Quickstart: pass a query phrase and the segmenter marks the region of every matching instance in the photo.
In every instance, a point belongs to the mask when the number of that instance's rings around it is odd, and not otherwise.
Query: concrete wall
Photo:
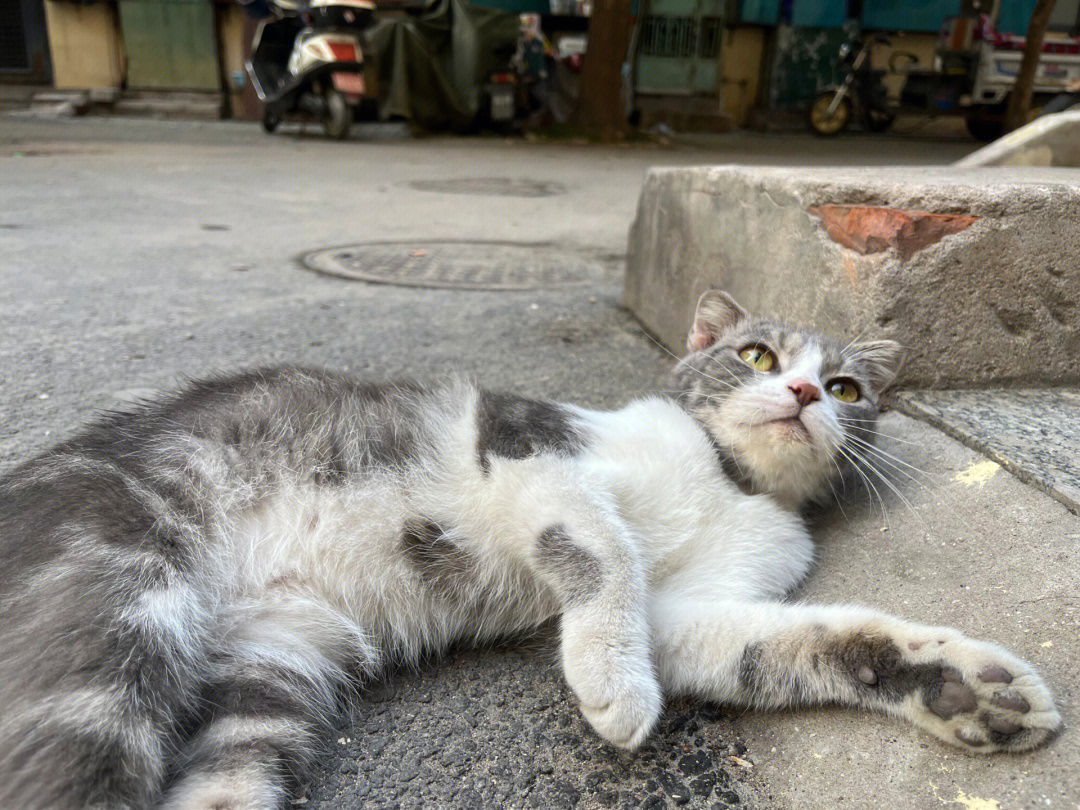
[[[1080,109],[1042,116],[969,155],[956,163],[958,167],[996,166],[1045,166],[1080,167]]]

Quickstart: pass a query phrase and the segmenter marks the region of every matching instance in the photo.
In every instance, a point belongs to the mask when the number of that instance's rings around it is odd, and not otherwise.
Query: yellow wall
[[[224,77],[224,85],[227,91],[232,118],[245,118],[245,105],[242,97],[244,84],[248,81],[245,69],[245,58],[247,39],[245,28],[246,12],[237,4],[217,7],[217,29],[221,67]],[[236,83],[234,74],[240,73],[242,83]]]
[[[121,87],[123,75],[123,51],[116,8],[113,3],[100,2],[89,5],[45,0],[46,21],[51,52],[55,87],[63,89]]]
[[[722,51],[720,94],[720,104],[723,111],[730,115],[734,124],[741,127],[745,124],[751,109],[756,105],[761,79],[762,54],[764,46],[766,29],[758,27],[727,27],[724,32]]]

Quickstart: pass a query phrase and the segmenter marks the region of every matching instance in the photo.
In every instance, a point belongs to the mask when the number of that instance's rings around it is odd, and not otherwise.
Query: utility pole
[[[1024,52],[1015,84],[1009,96],[1004,128],[1007,133],[1026,124],[1030,111],[1034,81],[1039,62],[1043,40],[1055,5],[1057,0],[1038,0],[1032,14],[1027,31]]]
[[[622,65],[627,58],[631,29],[630,0],[595,0],[588,28],[587,50],[583,61],[579,93],[572,119],[574,125],[606,141],[623,139],[629,131],[622,91],[623,84]]]

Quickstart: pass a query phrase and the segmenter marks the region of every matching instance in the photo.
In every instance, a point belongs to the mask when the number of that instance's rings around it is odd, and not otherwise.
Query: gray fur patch
[[[762,651],[762,642],[755,642],[746,645],[740,658],[738,666],[738,682],[740,687],[745,694],[746,700],[750,705],[756,705],[760,699],[763,688],[761,681]]]
[[[753,642],[746,645],[740,658],[737,671],[738,682],[743,694],[743,699],[747,705],[759,708],[774,709],[784,707],[793,707],[818,702],[811,698],[805,679],[768,654],[769,650],[765,642]]]
[[[861,696],[865,696],[869,706],[879,701],[895,704],[916,691],[921,691],[924,703],[930,704],[938,697],[945,681],[942,664],[915,664],[904,661],[902,652],[888,638],[858,632],[843,636],[825,637],[821,643],[821,657],[830,664],[830,669],[839,673],[858,689]],[[864,672],[873,673],[872,680],[862,676]]]
[[[537,563],[541,570],[553,580],[554,587],[565,605],[580,604],[597,595],[602,583],[602,571],[599,561],[591,554],[575,544],[563,525],[557,524],[544,530],[538,537],[536,551]]]
[[[584,446],[584,438],[573,422],[569,413],[555,403],[511,395],[480,392],[477,405],[478,463],[484,474],[490,470],[490,455],[513,459],[521,459],[545,452],[571,456],[579,452]]]
[[[405,557],[427,587],[440,594],[460,593],[474,580],[474,561],[447,537],[437,524],[427,519],[419,519],[407,523],[402,527],[400,544]]]

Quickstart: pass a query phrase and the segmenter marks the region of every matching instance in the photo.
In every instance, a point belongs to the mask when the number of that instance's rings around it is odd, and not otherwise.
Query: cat
[[[1061,722],[1046,685],[1030,666],[994,644],[970,639],[954,629],[916,625],[863,607],[790,604],[782,600],[809,572],[814,547],[799,511],[852,471],[850,447],[872,440],[881,396],[897,374],[902,352],[893,341],[839,342],[748,314],[724,292],[708,291],[697,304],[686,355],[673,372],[671,393],[642,398],[610,413],[479,390],[467,382],[371,385],[334,373],[285,367],[195,382],[176,395],[108,416],[7,474],[0,487],[0,808],[144,810],[266,810],[283,806],[359,682],[456,641],[482,641],[515,634],[559,615],[561,667],[587,721],[610,744],[633,750],[653,729],[665,695],[685,695],[755,709],[840,704],[903,718],[947,743],[975,752],[1027,750],[1053,737]]]

